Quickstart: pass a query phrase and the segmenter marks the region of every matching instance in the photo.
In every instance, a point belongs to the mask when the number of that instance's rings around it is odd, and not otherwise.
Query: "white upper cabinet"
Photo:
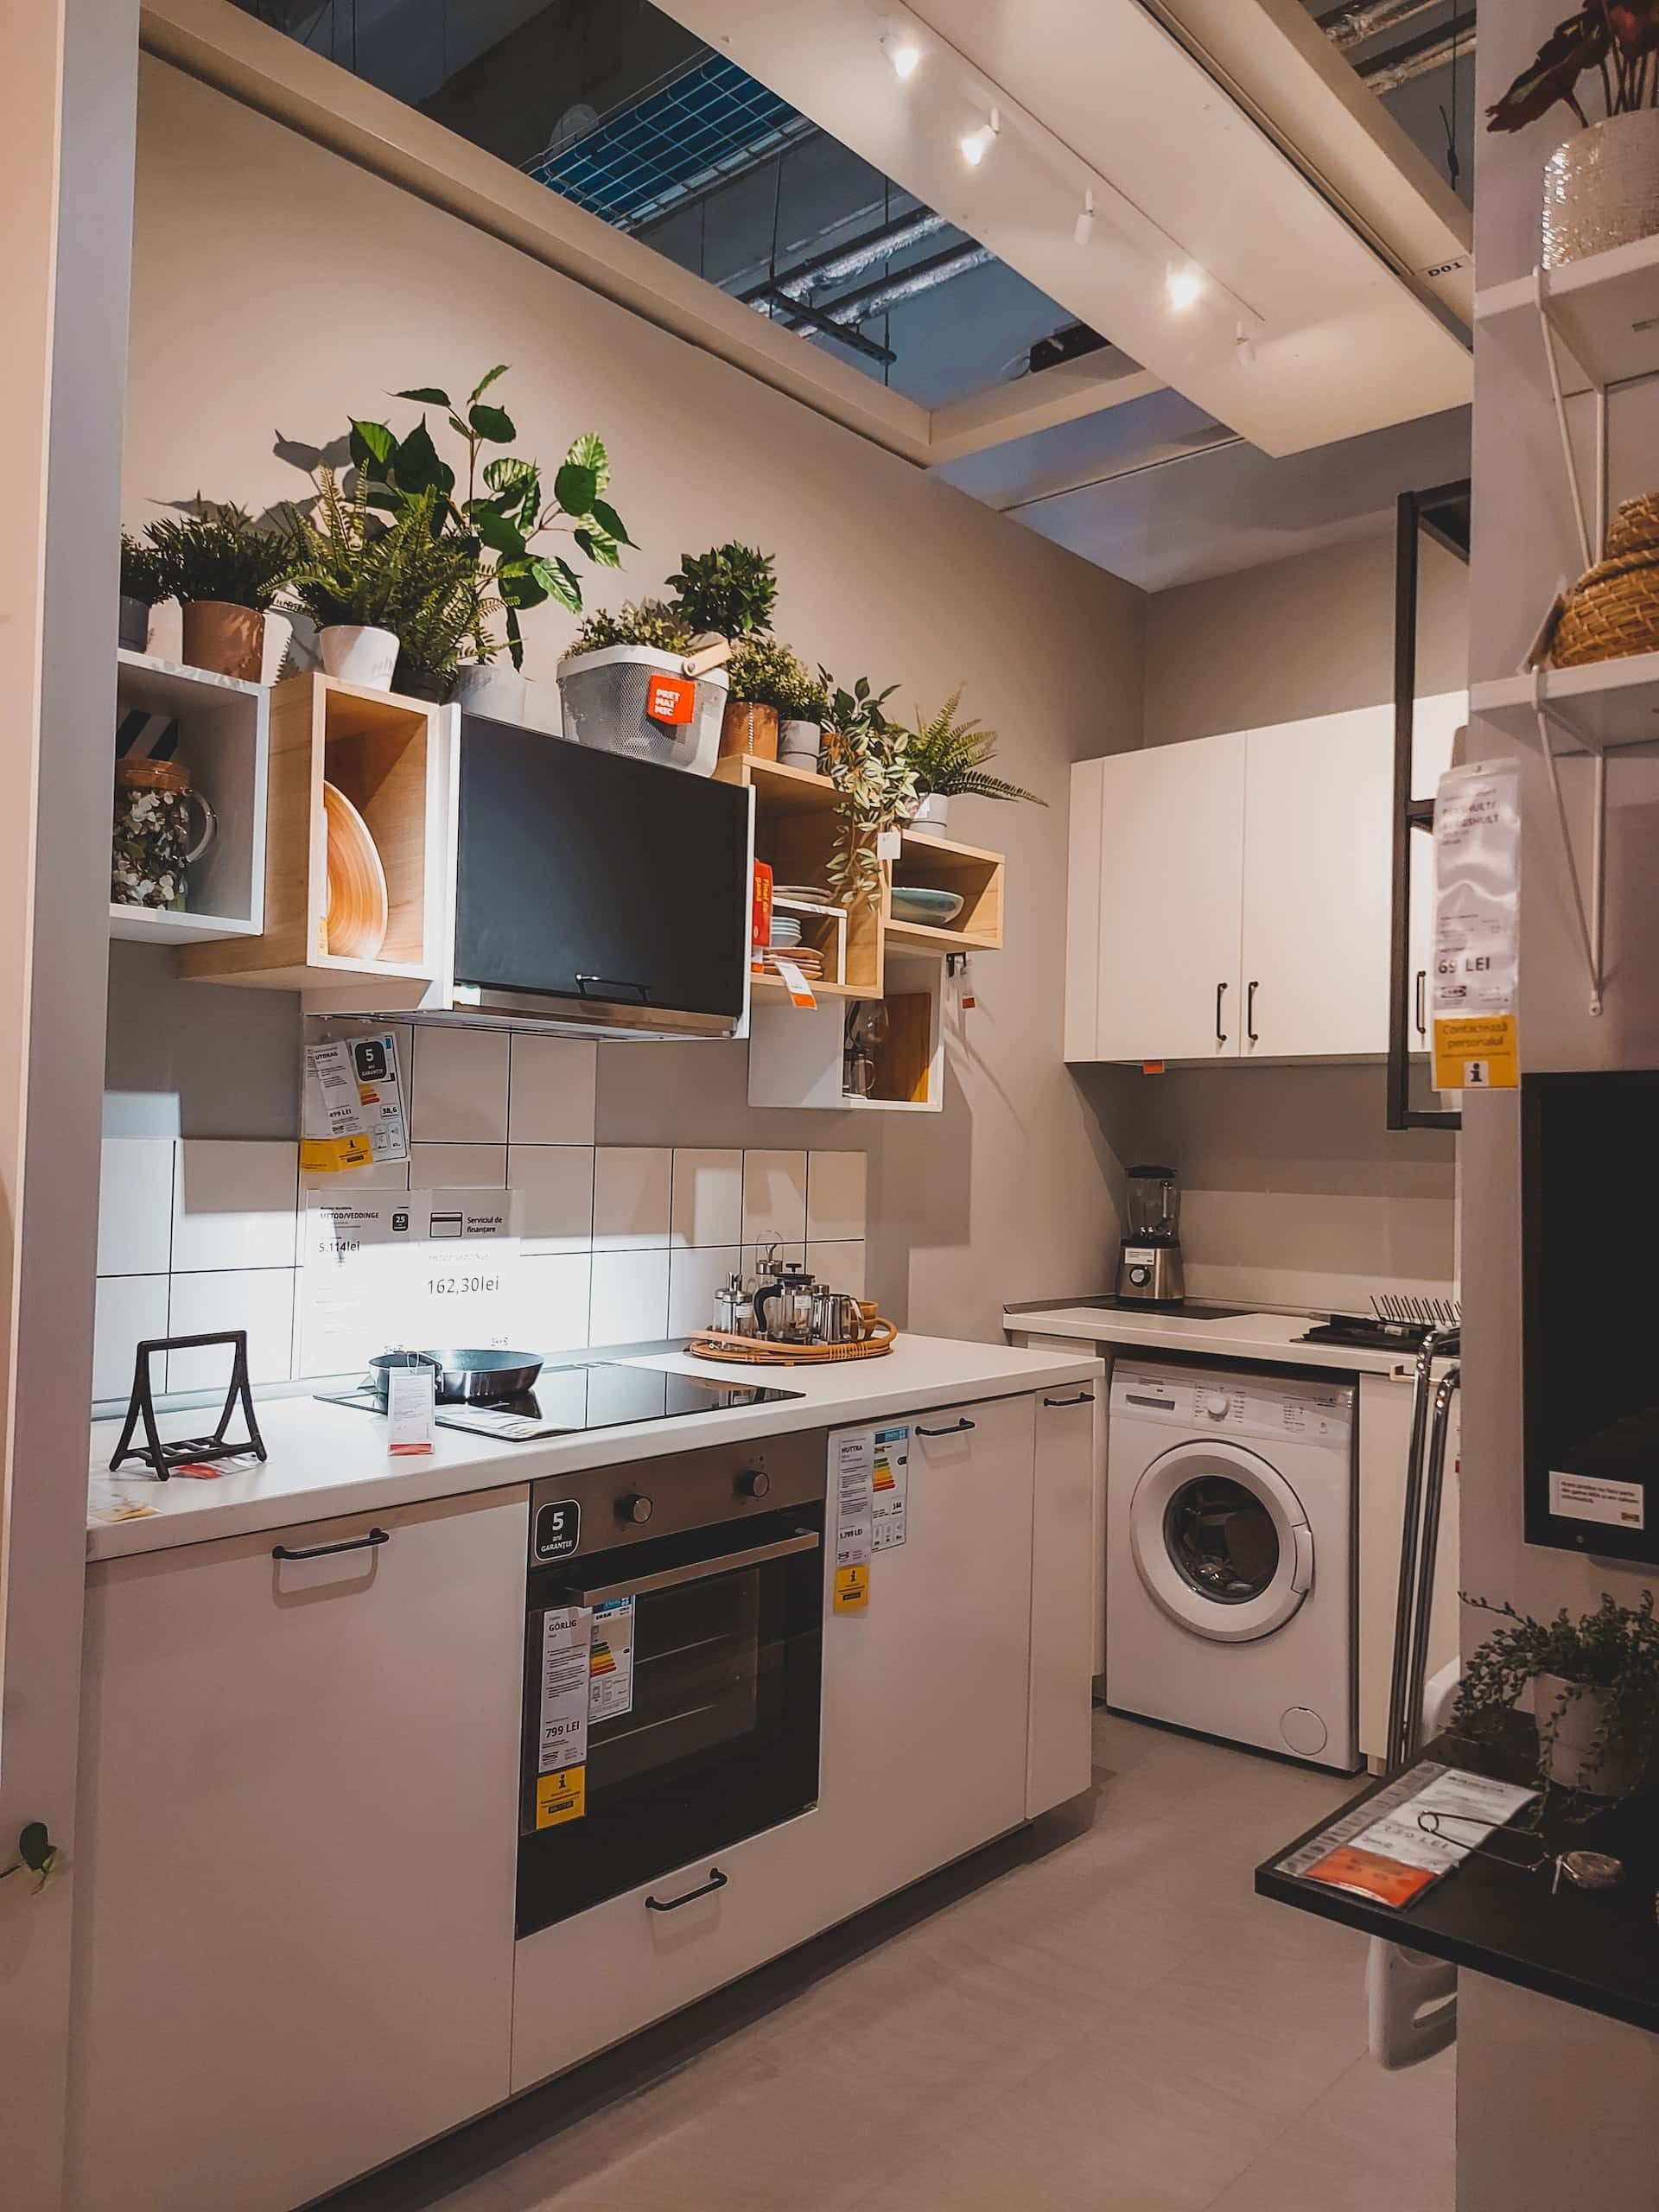
[[[1408,1050],[1427,1055],[1430,1046],[1428,1007],[1433,936],[1433,866],[1432,837],[1421,831],[1412,834],[1408,951]],[[1451,766],[1456,734],[1468,718],[1468,693],[1462,691],[1417,699],[1414,721],[1413,798],[1433,799],[1440,776]]]
[[[1086,805],[1090,770],[1101,770],[1095,946],[1079,950],[1079,974],[1096,964],[1096,1036],[1093,1052],[1067,1056],[1122,1061],[1220,1058],[1237,1054],[1242,1029],[1240,920],[1244,855],[1245,738],[1239,734],[1118,754],[1079,768]]]

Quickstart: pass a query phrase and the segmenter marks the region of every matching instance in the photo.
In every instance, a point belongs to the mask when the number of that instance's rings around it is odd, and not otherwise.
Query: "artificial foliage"
[[[1584,0],[1584,5],[1558,25],[1531,62],[1487,112],[1489,130],[1499,132],[1518,131],[1559,104],[1567,106],[1582,126],[1591,121],[1578,92],[1586,75],[1599,85],[1604,114],[1608,117],[1659,105],[1659,0]]]
[[[986,764],[996,756],[998,734],[982,726],[977,720],[962,720],[959,714],[963,687],[959,686],[926,722],[917,709],[916,728],[910,736],[907,755],[918,794],[941,797],[976,796],[1001,800],[1047,804],[1036,794],[986,772]]]
[[[918,792],[908,759],[908,732],[886,716],[885,703],[897,686],[875,693],[867,678],[859,677],[850,691],[836,685],[828,669],[819,670],[827,696],[823,768],[841,796],[836,836],[829,866],[830,884],[844,905],[879,905],[883,882],[877,840],[880,834],[898,829],[912,814]]]
[[[778,588],[772,556],[733,540],[697,556],[683,553],[681,569],[668,579],[675,603],[694,635],[711,633],[734,640],[769,632]]]
[[[595,610],[585,618],[564,658],[619,646],[639,646],[672,654],[684,654],[690,647],[693,634],[678,612],[660,600],[646,600],[639,603],[626,602],[617,611]]]
[[[162,557],[155,547],[124,531],[120,542],[120,594],[151,607],[168,597],[169,592]]]
[[[468,636],[475,606],[474,562],[457,539],[434,531],[435,490],[401,502],[388,520],[376,515],[370,505],[370,480],[359,471],[348,497],[334,470],[325,466],[318,471],[319,498],[311,517],[295,517],[289,594],[320,628],[345,625],[383,628],[397,635],[410,661],[427,673],[442,674],[453,666],[460,641]]]
[[[1465,1602],[1505,1622],[1466,1661],[1451,1723],[1453,1732],[1479,1743],[1497,1739],[1529,1684],[1539,1675],[1557,1675],[1576,1690],[1600,1693],[1603,1715],[1586,1764],[1592,1773],[1602,1764],[1630,1770],[1633,1789],[1645,1788],[1656,1777],[1656,1757],[1659,1752],[1659,1621],[1655,1620],[1653,1592],[1643,1591],[1637,1605],[1622,1606],[1605,1592],[1598,1606],[1574,1621],[1564,1608],[1547,1623],[1522,1614],[1510,1605],[1465,1597]],[[1560,1719],[1558,1712],[1539,1720],[1538,1780],[1547,1794],[1550,1787],[1549,1765]],[[1589,1813],[1605,1800],[1595,1799],[1582,1808]]]
[[[774,708],[782,720],[822,724],[827,706],[826,687],[821,679],[810,675],[791,646],[780,640],[749,635],[734,647],[728,666],[731,697],[734,701]]]
[[[289,575],[295,558],[293,537],[286,529],[268,527],[236,504],[197,499],[190,513],[159,518],[147,526],[145,538],[156,563],[151,576],[161,587],[157,597],[188,603],[220,602],[262,611],[270,608]]]

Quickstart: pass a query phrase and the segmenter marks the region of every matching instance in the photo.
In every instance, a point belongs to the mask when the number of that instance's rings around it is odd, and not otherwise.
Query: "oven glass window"
[[[662,1776],[681,1762],[703,1760],[760,1738],[775,1740],[782,1713],[781,1652],[765,1630],[764,1567],[720,1575],[638,1598],[633,1628],[633,1700],[632,1711],[592,1727],[588,1745],[588,1787],[595,1792]]]
[[[1208,1474],[1185,1484],[1170,1500],[1165,1512],[1165,1541],[1171,1560],[1185,1581],[1198,1592],[1220,1605],[1244,1604],[1262,1595],[1272,1584],[1280,1565],[1280,1539],[1271,1515],[1261,1498],[1236,1480]]]

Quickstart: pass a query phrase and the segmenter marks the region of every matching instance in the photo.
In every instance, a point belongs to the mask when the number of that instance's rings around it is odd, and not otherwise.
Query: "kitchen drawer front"
[[[72,2053],[69,2200],[79,2212],[286,2212],[499,2101],[508,2094],[516,1800],[528,1491],[523,1487],[107,1562],[88,1573]],[[343,1542],[353,1548],[307,1560],[272,1555]]]
[[[1033,1522],[1031,1698],[1026,1811],[1033,1816],[1088,1789],[1092,1775],[1092,1690],[1098,1617],[1103,1626],[1104,1556],[1099,1509],[1103,1486],[1103,1385],[1093,1380],[1039,1392],[1035,1401],[1035,1475]]]
[[[587,2058],[739,1977],[818,1931],[834,1916],[819,1879],[820,1815],[810,1812],[521,1940],[516,1946],[512,2026],[512,2087],[515,2094]],[[666,1911],[651,1909],[648,1897],[665,1905],[683,1897],[691,1900]],[[697,1897],[716,1870],[727,1880]]]

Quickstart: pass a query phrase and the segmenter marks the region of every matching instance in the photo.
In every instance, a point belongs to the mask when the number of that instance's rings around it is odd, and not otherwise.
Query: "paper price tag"
[[[633,1705],[635,1597],[628,1596],[600,1605],[594,1609],[589,1674],[588,1719],[590,1726],[631,1713]]]
[[[1518,982],[1520,833],[1519,771],[1514,762],[1478,763],[1447,772],[1439,781],[1434,815],[1435,925],[1432,997],[1434,1086],[1440,1090],[1516,1089],[1519,1083],[1517,1001]]]
[[[435,1373],[429,1366],[414,1365],[387,1370],[388,1450],[391,1455],[410,1455],[432,1452],[434,1447]]]
[[[549,1608],[543,1615],[543,1629],[538,1773],[543,1777],[585,1764],[590,1699],[590,1661],[594,1614],[589,1608]]]
[[[829,1479],[836,1568],[868,1565],[871,1557],[874,1528],[874,1432],[868,1428],[842,1432],[830,1438]]]
[[[773,954],[777,970],[789,989],[792,1003],[798,1007],[809,1009],[816,1007],[817,1001],[803,972],[796,963],[779,955]]]
[[[669,676],[653,676],[649,682],[646,711],[651,719],[671,725],[690,723],[695,709],[696,685],[691,680]]]
[[[536,1796],[536,1828],[540,1831],[585,1815],[585,1764],[571,1766],[538,1778]]]
[[[869,1567],[866,1564],[837,1568],[835,1575],[833,1609],[836,1614],[866,1611],[868,1607]]]
[[[876,840],[876,856],[878,861],[891,861],[899,860],[902,854],[902,836],[900,831],[895,829],[878,831]]]
[[[910,1427],[905,1424],[877,1430],[874,1433],[873,1466],[872,1553],[898,1548],[907,1541],[908,1474]]]

